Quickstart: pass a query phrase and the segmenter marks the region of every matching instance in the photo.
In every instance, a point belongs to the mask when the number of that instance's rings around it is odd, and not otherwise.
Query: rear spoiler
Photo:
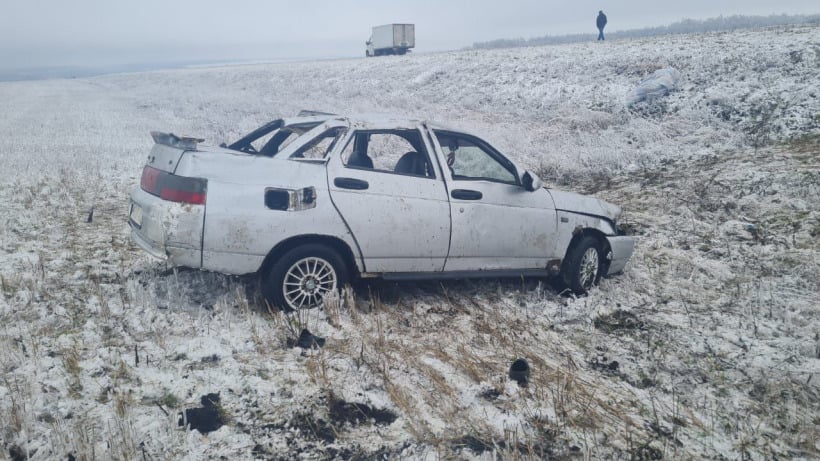
[[[197,150],[197,144],[204,141],[205,139],[189,137],[179,137],[171,133],[166,133],[155,131],[150,131],[151,135],[155,143],[183,150]]]

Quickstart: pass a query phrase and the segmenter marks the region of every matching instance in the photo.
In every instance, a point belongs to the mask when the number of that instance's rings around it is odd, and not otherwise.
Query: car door
[[[360,250],[366,273],[434,272],[442,270],[447,255],[450,235],[450,211],[446,188],[439,169],[430,156],[432,149],[429,138],[425,139],[419,127],[398,129],[356,128],[349,133],[347,139],[332,155],[328,163],[328,185],[332,201],[350,229]]]
[[[452,230],[451,244],[444,271],[544,269],[550,256],[551,239],[555,237],[556,216],[551,197],[544,188],[529,192],[520,183],[518,171],[515,165],[484,141],[472,136],[454,132],[434,130],[439,158],[448,166],[445,175],[450,197]]]

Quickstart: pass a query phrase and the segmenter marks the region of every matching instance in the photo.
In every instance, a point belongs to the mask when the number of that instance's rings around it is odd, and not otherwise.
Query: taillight
[[[140,184],[142,190],[148,193],[169,201],[192,204],[205,204],[207,192],[207,180],[200,178],[192,178],[175,175],[149,166],[144,166]]]
[[[140,185],[142,190],[143,190],[154,195],[158,195],[157,190],[159,179],[160,174],[163,173],[162,171],[151,167],[146,166],[143,170],[141,181]]]

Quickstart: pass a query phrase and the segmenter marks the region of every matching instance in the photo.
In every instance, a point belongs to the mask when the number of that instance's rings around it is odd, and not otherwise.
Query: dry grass
[[[575,87],[604,102],[596,119],[583,120],[588,108],[570,107],[543,126],[540,86],[501,86],[510,91],[484,95],[491,105],[470,111],[433,91],[420,106],[401,95],[387,95],[383,107],[418,107],[417,112],[469,113],[464,122],[496,135],[554,178],[576,191],[590,191],[627,209],[624,222],[640,235],[640,244],[625,274],[607,280],[587,298],[567,297],[534,280],[355,285],[319,309],[288,314],[269,311],[248,279],[176,270],[148,260],[130,241],[124,221],[127,192],[137,179],[116,168],[138,169],[147,145],[109,136],[142,115],[153,125],[158,118],[131,107],[115,123],[71,111],[82,137],[67,141],[61,165],[35,173],[28,148],[4,164],[26,172],[1,190],[0,246],[7,264],[0,273],[0,369],[2,459],[13,445],[35,459],[127,459],[232,458],[267,457],[365,457],[458,459],[483,452],[484,459],[686,459],[723,457],[741,459],[813,459],[818,457],[820,332],[816,331],[820,240],[817,139],[814,132],[774,146],[768,128],[737,134],[708,110],[684,104],[693,95],[680,93],[643,115],[618,110],[604,95],[583,82]],[[362,424],[333,427],[334,444],[311,439],[288,424],[296,413],[310,411],[313,423],[326,416],[328,395],[393,411],[399,418],[390,425]],[[45,83],[41,90],[92,88],[85,95],[127,84],[156,107],[180,102],[180,126],[208,131],[218,123],[187,107],[206,92],[156,94],[157,80],[183,78],[158,72],[151,92],[129,80]],[[178,429],[175,408],[197,405],[202,394],[220,392],[232,424],[204,437]],[[521,388],[506,377],[512,360],[525,357],[533,368],[528,387]],[[286,347],[304,328],[328,340],[324,348],[306,351]],[[249,105],[218,122],[254,124],[262,106]],[[113,153],[104,159],[83,160],[89,137]],[[305,100],[349,107],[350,93]],[[757,143],[758,149],[721,150],[735,139]],[[284,72],[259,79],[262,93]],[[559,104],[584,105],[589,101],[562,95]],[[298,67],[324,76],[326,64]],[[505,98],[523,93],[531,98],[509,105]],[[719,60],[727,66],[744,65],[741,57]],[[616,323],[619,315],[633,315],[634,324]],[[218,73],[234,83],[234,70]],[[305,81],[305,94],[314,92],[313,81]],[[673,116],[674,107],[696,113]],[[631,66],[636,79],[646,66]],[[248,90],[250,104],[260,93]],[[42,136],[29,131],[28,142]]]
[[[53,442],[89,459],[103,452],[112,458],[142,457],[140,428],[134,427],[135,415],[157,405],[134,399],[132,392],[142,392],[144,371],[158,365],[197,372],[205,367],[197,357],[177,356],[178,317],[192,323],[207,338],[222,328],[239,325],[255,351],[234,354],[260,380],[281,382],[277,362],[288,356],[305,375],[292,377],[292,388],[308,385],[307,400],[333,394],[355,401],[354,388],[381,396],[401,418],[389,428],[444,457],[459,457],[466,450],[494,450],[507,459],[572,458],[576,452],[593,459],[612,456],[685,459],[711,438],[730,437],[737,452],[784,454],[783,445],[811,454],[818,437],[810,375],[796,375],[786,361],[747,371],[754,350],[774,338],[772,325],[784,325],[779,334],[789,334],[809,311],[801,310],[817,288],[809,282],[818,268],[797,263],[817,250],[810,243],[811,225],[792,225],[817,215],[774,214],[758,235],[729,232],[714,224],[726,213],[742,212],[725,204],[768,193],[776,184],[739,182],[723,176],[727,162],[744,162],[746,168],[764,164],[761,157],[725,156],[699,165],[715,172],[690,181],[672,165],[646,183],[637,178],[613,178],[606,196],[631,210],[627,218],[645,234],[630,272],[610,280],[590,298],[566,298],[535,281],[507,281],[403,284],[372,283],[345,289],[339,297],[330,297],[323,308],[287,314],[267,309],[245,283],[219,277],[211,307],[157,309],[156,305],[174,306],[192,295],[186,284],[198,284],[197,275],[156,273],[118,279],[86,266],[81,275],[90,282],[71,287],[65,304],[54,312],[53,320],[23,342],[29,354],[40,355],[51,336],[63,338],[58,358],[67,377],[69,398],[87,393],[81,385],[94,371],[81,344],[81,327],[92,317],[102,328],[106,347],[117,351],[119,359],[110,363],[94,394],[111,412],[104,425],[89,421],[68,424],[59,414],[53,424],[61,427]],[[27,265],[31,277],[4,277],[3,294],[31,306],[36,296],[52,290],[49,258],[44,252]],[[7,380],[5,387],[13,390],[7,432],[19,435],[34,418],[23,388]],[[595,327],[595,320],[607,318],[619,306],[638,317],[640,328],[604,330]],[[296,339],[304,328],[328,340],[323,349],[286,352],[287,339]],[[506,378],[508,365],[519,356],[528,359],[532,372],[528,388],[520,388]],[[691,349],[690,330],[695,329],[722,349]],[[770,175],[788,171],[793,166],[786,155],[764,163]],[[339,440],[352,440],[377,430],[335,428]],[[678,228],[648,217],[658,210],[687,224]],[[235,421],[251,424],[239,402],[229,402]],[[804,278],[802,289],[776,271],[785,267]],[[270,416],[289,411],[284,403],[262,404]],[[764,217],[763,211],[742,204],[745,218]],[[139,324],[125,314],[134,309],[144,312]],[[790,304],[778,299],[785,289],[792,290]],[[723,260],[735,268],[729,277],[722,273]],[[816,191],[798,180],[792,184],[811,194]],[[102,240],[82,251],[93,253],[105,245]],[[140,365],[134,367],[134,344],[139,344]],[[738,403],[728,410],[722,403],[732,395]],[[160,389],[154,395],[179,395],[177,390]],[[162,439],[171,444],[178,435],[172,430]],[[733,337],[726,325],[749,336]],[[147,453],[172,453],[156,446]],[[233,360],[230,353],[220,355],[220,361]],[[102,439],[113,448],[100,449]],[[620,367],[607,369],[616,358]],[[125,245],[117,251],[135,251]]]
[[[82,371],[80,364],[81,356],[81,352],[78,345],[75,343],[62,351],[62,357],[63,365],[68,375],[68,383],[69,395],[75,398],[79,398],[83,389],[80,379],[80,375]]]

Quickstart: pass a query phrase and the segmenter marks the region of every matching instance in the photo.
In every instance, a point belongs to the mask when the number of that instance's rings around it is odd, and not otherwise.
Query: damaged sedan
[[[229,145],[203,146],[202,140],[152,132],[155,143],[144,167],[139,186],[132,191],[129,221],[134,241],[145,251],[174,265],[232,274],[259,273],[262,292],[270,305],[289,310],[319,306],[323,296],[358,278],[380,277],[395,280],[521,276],[558,276],[574,293],[583,294],[604,276],[621,272],[633,251],[634,237],[623,235],[617,224],[621,208],[598,199],[543,187],[536,175],[521,168],[480,137],[431,122],[388,117],[350,116],[310,113],[270,122]]]

